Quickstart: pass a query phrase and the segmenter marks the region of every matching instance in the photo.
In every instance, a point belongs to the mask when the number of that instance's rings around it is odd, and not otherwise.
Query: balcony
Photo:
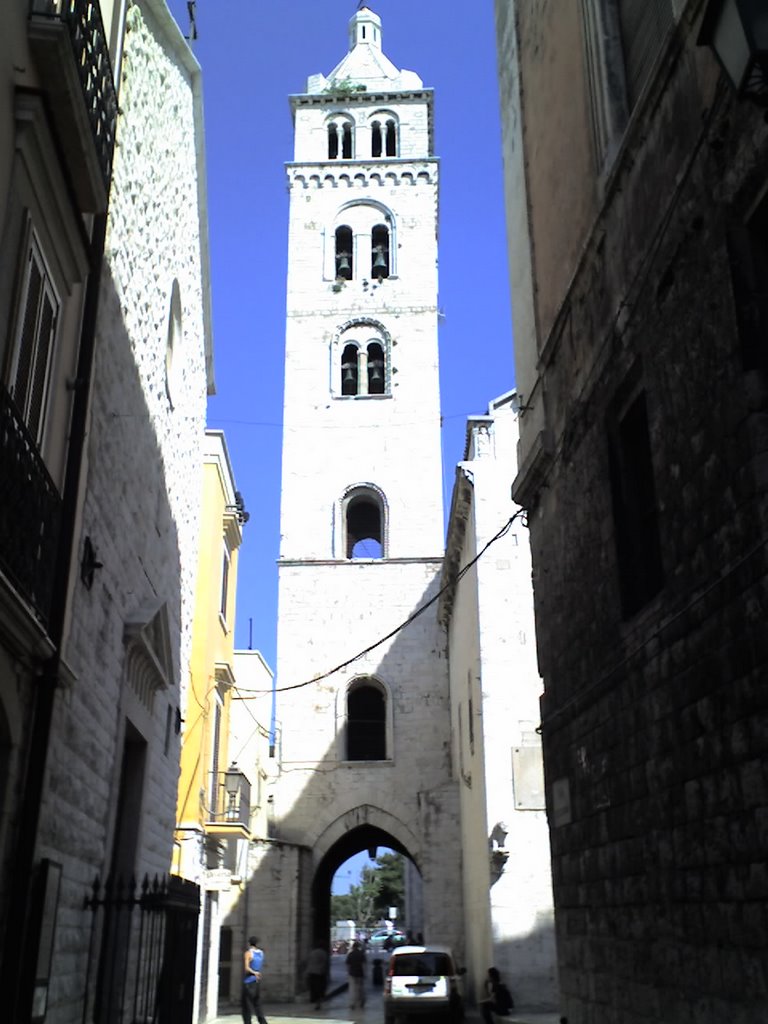
[[[29,26],[29,40],[43,88],[46,92],[61,145],[80,209],[85,212],[97,213],[105,211],[110,184],[117,114],[117,102],[110,59],[98,0],[33,0]]]
[[[0,385],[0,479],[3,483],[3,497],[0,503],[0,570],[32,609],[39,620],[45,627],[49,626],[61,515],[61,498],[39,454],[37,447],[4,387]]]
[[[212,774],[211,779],[212,804],[205,822],[205,831],[208,835],[246,837],[250,836],[250,782],[233,764],[227,772]]]

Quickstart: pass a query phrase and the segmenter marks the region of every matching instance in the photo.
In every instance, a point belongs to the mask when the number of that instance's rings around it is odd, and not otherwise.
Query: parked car
[[[454,1024],[458,1024],[464,1017],[464,1006],[462,990],[462,976],[465,972],[464,968],[458,969],[450,949],[443,946],[412,946],[406,945],[393,950],[390,955],[387,974],[384,981],[383,998],[386,1024],[396,1024],[397,1018],[424,1013],[434,1018],[439,1016]]]
[[[386,951],[386,944],[388,939],[391,939],[392,945],[397,946],[404,944],[406,941],[406,936],[401,932],[397,930],[390,930],[382,929],[372,933],[368,941],[368,947],[370,951],[377,952]]]

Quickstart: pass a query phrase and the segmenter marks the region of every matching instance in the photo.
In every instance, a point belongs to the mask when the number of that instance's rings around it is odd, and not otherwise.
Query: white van
[[[465,972],[465,968],[457,969],[451,949],[443,946],[412,946],[406,945],[392,950],[384,983],[383,998],[386,1024],[396,1024],[397,1018],[424,1013],[433,1016],[441,1016],[452,1024],[458,1024],[464,1017],[461,977]]]

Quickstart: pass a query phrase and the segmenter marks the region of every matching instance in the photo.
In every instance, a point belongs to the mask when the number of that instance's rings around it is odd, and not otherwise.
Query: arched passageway
[[[356,827],[343,834],[329,849],[318,865],[313,879],[312,892],[312,930],[313,940],[323,945],[327,943],[331,926],[331,887],[334,876],[339,867],[351,857],[362,851],[368,851],[373,860],[376,848],[387,848],[402,854],[413,862],[412,854],[399,840],[390,833],[379,827],[367,823]]]

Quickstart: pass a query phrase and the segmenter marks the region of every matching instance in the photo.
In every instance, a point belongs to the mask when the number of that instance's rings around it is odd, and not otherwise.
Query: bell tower
[[[433,152],[433,94],[415,73],[398,69],[383,53],[381,18],[365,7],[349,21],[349,51],[330,74],[310,76],[306,92],[291,97],[295,134],[294,160],[286,165],[290,195],[277,667],[280,775],[273,797],[275,838],[308,851],[301,873],[303,942],[322,934],[328,922],[330,880],[337,866],[358,850],[387,845],[406,853],[421,873],[424,917],[397,922],[460,949],[462,928],[457,792],[450,761],[450,714],[445,642],[433,605],[402,629],[397,629],[438,591],[443,553],[443,520],[437,326],[438,161]]]

